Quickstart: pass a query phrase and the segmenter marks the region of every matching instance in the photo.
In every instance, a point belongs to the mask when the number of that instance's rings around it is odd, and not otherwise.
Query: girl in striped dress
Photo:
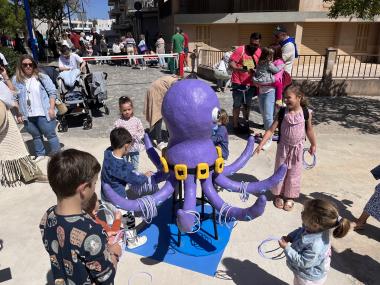
[[[284,163],[287,165],[288,170],[283,181],[278,184],[272,191],[275,196],[274,205],[278,208],[288,211],[292,210],[294,203],[294,199],[298,198],[301,190],[301,180],[303,161],[303,153],[305,137],[309,139],[311,145],[309,149],[309,154],[314,155],[316,151],[316,138],[311,121],[312,117],[311,111],[307,109],[307,101],[304,94],[299,86],[290,85],[285,92],[285,102],[287,107],[283,111],[283,118],[279,118],[279,113],[272,125],[266,132],[259,146],[255,149],[255,153],[259,153],[264,145],[272,136],[276,128],[279,127],[280,133],[276,156],[275,169]],[[307,121],[304,114],[307,114]]]

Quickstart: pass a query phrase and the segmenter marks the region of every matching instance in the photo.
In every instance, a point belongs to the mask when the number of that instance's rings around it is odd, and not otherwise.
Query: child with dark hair
[[[348,232],[350,228],[350,221],[340,216],[337,207],[329,201],[318,199],[314,199],[305,203],[301,216],[303,225],[282,238],[279,242],[280,247],[284,249],[288,267],[291,269],[294,275],[293,285],[321,285],[325,283],[330,265],[331,247],[331,235],[335,238],[343,238]]]
[[[144,145],[143,141],[144,133],[144,129],[141,120],[134,116],[133,109],[133,103],[130,98],[126,96],[119,97],[119,106],[121,117],[114,123],[114,127],[117,128],[121,127],[126,129],[130,133],[132,137],[132,141],[128,155],[126,157],[132,164],[136,170],[138,170],[139,160],[139,152],[144,150]]]
[[[106,183],[119,195],[124,198],[127,199],[126,187],[131,188],[140,188],[147,189],[152,187],[155,183],[151,177],[153,172],[148,172],[144,174],[137,172],[127,158],[133,141],[131,134],[124,128],[120,127],[112,130],[110,134],[111,147],[107,148],[104,153],[103,165],[101,175],[101,180],[102,184]],[[123,213],[123,224],[126,231],[126,235],[128,243],[127,248],[134,248],[144,244],[147,240],[146,236],[137,236],[135,225],[135,218],[131,212],[120,211]],[[105,196],[102,193],[102,200],[108,202]]]
[[[226,110],[222,109],[220,111],[220,115],[217,123],[213,130],[211,138],[216,146],[220,146],[222,150],[222,155],[223,159],[227,160],[229,155],[228,142],[228,132],[226,127],[229,121],[229,118],[227,113]]]
[[[82,205],[90,200],[94,192],[100,169],[100,165],[94,156],[88,153],[73,149],[69,149],[53,155],[49,161],[47,171],[50,185],[57,197],[57,205],[50,207],[42,218],[39,226],[41,231],[43,244],[50,257],[51,268],[55,284],[114,284],[117,263],[122,250],[118,244],[108,245],[107,235],[103,231],[102,227],[96,223],[89,215],[82,211]]]

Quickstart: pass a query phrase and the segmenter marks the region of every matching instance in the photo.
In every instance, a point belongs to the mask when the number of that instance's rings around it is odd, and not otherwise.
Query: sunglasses
[[[29,67],[34,68],[34,64],[32,63],[22,63],[22,67],[25,68]]]

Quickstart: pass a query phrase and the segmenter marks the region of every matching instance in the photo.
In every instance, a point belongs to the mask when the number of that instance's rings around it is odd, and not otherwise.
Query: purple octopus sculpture
[[[252,155],[254,148],[254,138],[250,135],[245,149],[237,160],[230,165],[225,167],[220,148],[215,147],[211,139],[211,132],[218,119],[220,105],[216,95],[209,85],[202,81],[193,79],[176,82],[168,91],[163,101],[162,112],[169,134],[169,140],[165,157],[159,157],[146,134],[144,139],[148,156],[159,170],[151,178],[157,182],[166,181],[163,187],[152,194],[144,196],[135,200],[127,200],[121,197],[107,185],[102,186],[105,197],[114,204],[123,209],[130,211],[140,212],[146,221],[150,222],[157,213],[157,206],[172,196],[178,184],[183,182],[184,190],[184,200],[183,207],[177,211],[177,225],[182,232],[192,232],[196,226],[197,215],[196,204],[196,198],[197,180],[200,180],[202,190],[209,203],[218,211],[220,216],[224,216],[225,221],[233,219],[241,221],[249,221],[261,215],[264,211],[266,200],[264,193],[282,180],[286,172],[286,165],[281,165],[272,176],[262,181],[247,183],[249,182],[234,181],[227,177],[244,167]],[[254,204],[247,208],[234,207],[223,201],[216,190],[214,184],[230,191],[240,193],[241,200],[247,200],[249,194],[260,194]]]

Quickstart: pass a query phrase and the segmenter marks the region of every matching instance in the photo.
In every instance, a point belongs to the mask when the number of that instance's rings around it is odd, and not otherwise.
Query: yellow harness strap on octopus
[[[163,172],[165,173],[169,173],[169,167],[167,161],[164,157],[160,157],[160,160],[163,167]]]
[[[198,179],[207,179],[209,176],[209,165],[206,163],[200,163],[197,165],[197,169],[196,174]]]
[[[218,158],[222,158],[222,150],[220,146],[216,146],[216,150],[217,152]]]
[[[215,173],[220,174],[223,172],[224,168],[224,159],[221,157],[219,157],[215,162]]]
[[[174,171],[176,179],[179,180],[186,180],[188,174],[187,167],[185,164],[176,164],[174,167]]]

